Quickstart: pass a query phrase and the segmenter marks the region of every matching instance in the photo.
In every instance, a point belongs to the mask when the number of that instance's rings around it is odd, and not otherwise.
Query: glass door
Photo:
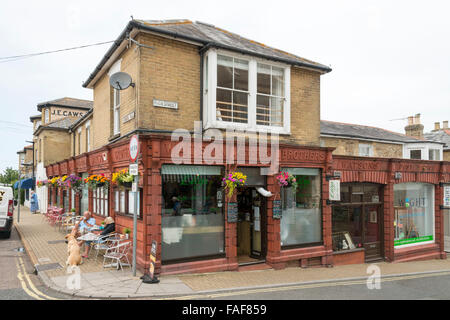
[[[265,208],[265,198],[258,193],[255,189],[252,189],[252,205],[251,228],[251,256],[257,258],[263,257],[262,236],[262,229],[265,224],[263,224]]]

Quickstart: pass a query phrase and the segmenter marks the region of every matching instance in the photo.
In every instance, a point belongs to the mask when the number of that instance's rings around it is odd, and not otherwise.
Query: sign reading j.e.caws
[[[85,113],[87,111],[74,109],[58,108],[51,108],[51,115],[52,119],[66,117],[82,117]]]

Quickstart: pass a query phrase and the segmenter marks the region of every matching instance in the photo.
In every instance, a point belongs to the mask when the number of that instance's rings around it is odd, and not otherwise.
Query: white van
[[[0,185],[0,235],[4,235],[8,239],[10,236],[13,223],[14,201],[13,196],[13,192],[12,188],[8,186],[4,186]]]

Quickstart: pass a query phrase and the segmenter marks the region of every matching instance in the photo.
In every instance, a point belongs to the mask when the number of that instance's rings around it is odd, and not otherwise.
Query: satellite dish
[[[127,88],[131,85],[133,87],[134,87],[134,83],[132,83],[132,79],[130,75],[124,72],[116,72],[110,76],[109,82],[112,87],[118,90],[123,90]]]

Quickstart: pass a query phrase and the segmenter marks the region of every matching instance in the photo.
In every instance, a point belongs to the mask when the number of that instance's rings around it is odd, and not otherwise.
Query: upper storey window
[[[204,101],[203,115],[205,128],[234,128],[255,131],[260,129],[283,134],[290,134],[290,66],[249,56],[236,54],[221,50],[210,50],[205,54],[204,65],[203,85],[204,91]]]

